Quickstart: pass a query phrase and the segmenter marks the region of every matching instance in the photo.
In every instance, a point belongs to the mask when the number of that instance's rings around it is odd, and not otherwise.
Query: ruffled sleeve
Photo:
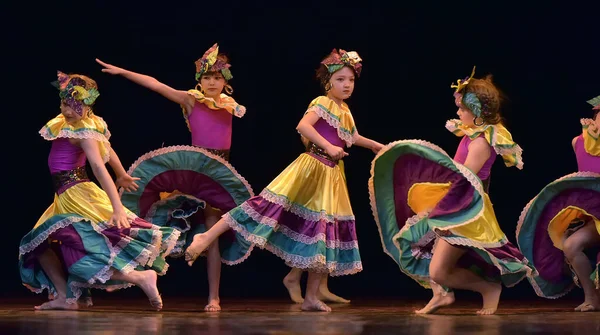
[[[233,98],[225,94],[220,94],[220,102],[217,103],[214,99],[207,97],[201,92],[197,90],[193,89],[188,91],[188,94],[194,97],[196,101],[205,105],[209,108],[213,110],[225,109],[231,114],[235,116],[240,118],[244,116],[246,112],[246,108],[242,105],[238,104]],[[185,109],[184,112],[185,115]]]
[[[63,115],[61,114],[47,122],[39,131],[40,135],[46,140],[51,141],[60,138],[87,139],[93,139],[99,142],[100,153],[105,163],[110,159],[110,144],[109,139],[111,135],[109,131],[106,123],[101,117],[91,114],[88,117],[84,118],[73,124],[69,124],[65,119]]]
[[[523,169],[522,149],[518,144],[513,141],[511,133],[501,124],[491,125],[485,125],[473,128],[465,126],[460,120],[457,119],[447,120],[446,128],[457,136],[461,137],[465,135],[472,139],[479,137],[483,133],[486,140],[494,149],[497,154],[502,156],[505,165],[509,167],[514,166],[519,169]]]
[[[597,127],[593,119],[585,118],[587,119],[581,119],[582,129],[583,134],[584,144],[585,151],[591,155],[596,156],[600,156],[600,128]]]
[[[348,107],[345,103],[340,107],[336,102],[325,96],[319,96],[310,103],[306,113],[311,112],[315,112],[319,117],[323,119],[331,126],[337,130],[337,136],[345,142],[348,147],[352,146],[356,141],[358,135],[354,120]]]

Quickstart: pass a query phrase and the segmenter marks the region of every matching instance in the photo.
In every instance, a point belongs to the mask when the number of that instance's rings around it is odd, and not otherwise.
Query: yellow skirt
[[[51,217],[55,215],[66,214],[76,214],[86,218],[95,223],[107,221],[111,218],[113,211],[112,205],[106,193],[93,182],[81,182],[70,187],[59,195],[55,194],[54,201],[47,209],[36,223],[34,229],[45,222]],[[135,214],[125,208],[130,221],[136,218]]]
[[[343,161],[339,161],[337,165],[330,167],[311,155],[303,153],[273,180],[261,194],[270,200],[287,203],[292,207],[302,210],[306,213],[322,213],[330,216],[348,218],[353,217],[353,213],[346,184]]]

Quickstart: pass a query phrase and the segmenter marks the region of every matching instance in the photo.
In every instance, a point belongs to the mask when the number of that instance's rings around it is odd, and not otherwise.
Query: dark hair
[[[595,109],[594,112],[592,119],[595,120],[598,114],[600,113],[600,109]]]
[[[498,124],[502,122],[502,117],[500,113],[501,97],[502,94],[492,81],[492,75],[488,75],[482,79],[471,79],[463,92],[465,94],[470,92],[475,94],[481,103],[482,108],[481,119],[488,124]]]

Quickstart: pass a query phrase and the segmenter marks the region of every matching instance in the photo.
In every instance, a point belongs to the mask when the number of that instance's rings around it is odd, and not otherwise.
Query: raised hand
[[[125,70],[121,68],[115,66],[104,62],[96,58],[95,61],[104,67],[101,71],[107,73],[115,75],[119,75],[126,71]]]

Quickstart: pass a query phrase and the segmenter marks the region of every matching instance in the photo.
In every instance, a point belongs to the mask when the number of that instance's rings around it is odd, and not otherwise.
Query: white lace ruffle
[[[139,165],[145,161],[158,156],[168,153],[179,151],[188,151],[200,153],[212,159],[217,161],[222,164],[231,171],[234,176],[242,182],[250,194],[251,197],[255,195],[250,185],[246,179],[238,173],[232,165],[221,157],[211,153],[204,149],[197,147],[186,145],[177,145],[173,146],[165,147],[151,151],[139,157],[130,167],[127,172],[130,175],[136,170]]]
[[[247,203],[243,203],[239,208],[242,210],[256,222],[271,227],[273,231],[280,232],[295,241],[309,245],[322,242],[330,249],[338,249],[343,250],[358,249],[358,241],[347,241],[343,242],[338,239],[327,239],[326,233],[320,233],[314,236],[309,236],[299,233],[284,225],[280,225],[277,220],[262,215],[256,211],[249,205]]]
[[[271,244],[264,238],[250,233],[245,227],[241,225],[229,215],[227,214],[222,217],[229,225],[233,229],[241,235],[248,241],[258,246],[271,252],[285,261],[288,266],[301,269],[310,269],[311,271],[327,273],[331,276],[338,276],[352,274],[362,271],[362,263],[359,261],[341,264],[336,261],[327,261],[325,256],[320,254],[314,256],[308,257],[290,254],[278,248]]]
[[[260,193],[261,197],[270,202],[283,207],[285,211],[290,212],[306,220],[315,222],[322,221],[333,223],[341,221],[355,221],[355,215],[344,215],[328,214],[324,211],[316,212],[297,204],[283,196],[274,193],[266,188]]]
[[[357,133],[355,132],[351,134],[343,130],[338,119],[334,118],[327,110],[320,106],[316,105],[311,107],[307,110],[307,113],[312,111],[316,113],[319,117],[326,121],[329,125],[337,130],[337,136],[341,139],[346,143],[347,147],[351,147],[356,141],[357,137]],[[349,128],[348,131],[352,131]]]

